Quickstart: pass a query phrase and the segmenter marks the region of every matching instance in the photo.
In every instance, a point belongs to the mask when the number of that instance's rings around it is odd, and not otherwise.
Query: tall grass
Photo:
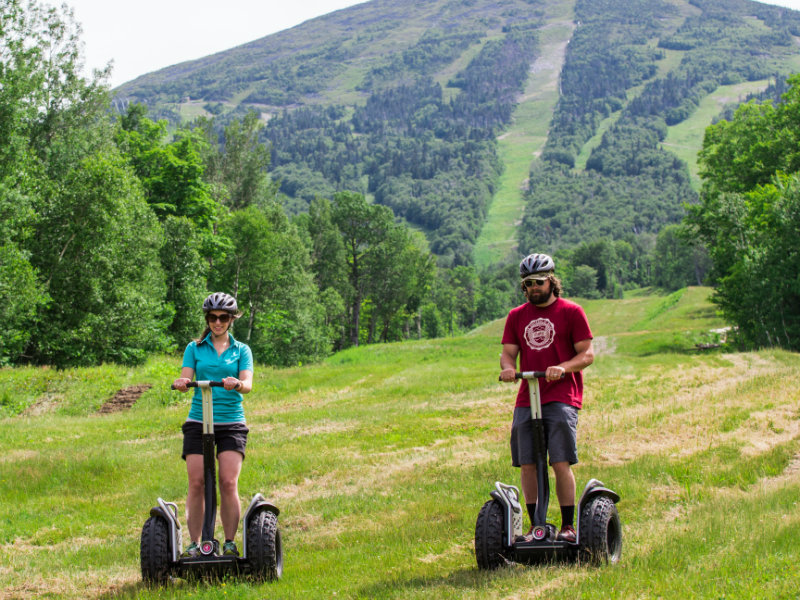
[[[599,598],[791,598],[800,589],[797,538],[800,533],[800,356],[776,350],[740,353],[725,349],[701,354],[686,340],[721,325],[707,301],[707,289],[691,288],[676,296],[638,295],[624,299],[585,302],[599,351],[595,363],[586,372],[586,398],[579,425],[580,463],[574,468],[580,489],[590,477],[597,477],[622,495],[623,559],[614,567],[559,564],[536,568],[513,565],[488,574],[477,570],[472,545],[476,515],[496,479],[516,483],[519,474],[510,465],[507,439],[515,387],[498,383],[501,320],[462,337],[356,348],[337,354],[322,364],[290,369],[257,368],[254,391],[245,398],[251,436],[239,488],[243,502],[259,490],[280,506],[285,550],[284,577],[277,583],[259,585],[248,581],[174,582],[161,590],[143,587],[138,568],[138,543],[142,525],[158,495],[183,505],[187,482],[180,454],[180,425],[188,412],[187,397],[167,390],[180,365],[175,357],[158,357],[137,370],[110,366],[76,370],[0,369],[0,395],[23,398],[28,409],[0,421],[0,598],[489,598],[506,597]],[[129,412],[98,416],[97,409],[114,389],[136,383],[154,384]],[[550,506],[550,519],[559,524],[558,508]]]

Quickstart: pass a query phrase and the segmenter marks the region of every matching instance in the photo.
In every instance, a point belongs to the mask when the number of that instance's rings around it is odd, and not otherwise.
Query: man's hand
[[[511,367],[512,368],[507,368],[502,370],[500,374],[500,379],[505,382],[511,382],[515,381],[515,376],[516,372],[515,368]]]
[[[554,381],[558,380],[562,378],[566,372],[566,369],[560,366],[551,366],[546,369],[545,376],[546,381]]]

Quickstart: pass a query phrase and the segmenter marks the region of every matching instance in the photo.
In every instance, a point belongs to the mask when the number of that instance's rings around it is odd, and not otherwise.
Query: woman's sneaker
[[[231,541],[226,541],[223,546],[223,556],[239,556],[238,550],[235,542]]]
[[[200,553],[200,549],[197,543],[192,542],[181,555],[181,558],[190,558],[197,557]]]

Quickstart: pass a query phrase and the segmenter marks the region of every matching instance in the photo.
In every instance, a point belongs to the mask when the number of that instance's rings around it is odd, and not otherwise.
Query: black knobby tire
[[[277,517],[274,513],[263,510],[250,519],[247,532],[247,557],[250,563],[254,577],[260,580],[276,580],[281,577],[283,566],[283,553],[280,532],[278,528]]]
[[[169,526],[163,517],[151,516],[145,523],[142,529],[140,548],[140,561],[143,582],[150,584],[162,584],[167,582],[169,576],[171,557],[169,538]]]
[[[583,506],[581,513],[580,530],[580,543],[584,557],[594,564],[615,564],[620,560],[622,549],[622,535],[621,524],[615,502],[606,496],[596,496]]]
[[[488,570],[495,569],[506,564],[506,549],[503,544],[504,536],[504,511],[502,505],[496,500],[490,500],[485,503],[481,509],[477,518],[475,533],[475,552],[478,568]]]

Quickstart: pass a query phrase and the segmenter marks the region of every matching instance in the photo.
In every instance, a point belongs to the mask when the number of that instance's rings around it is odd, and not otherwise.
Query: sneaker
[[[532,524],[530,528],[526,534],[516,536],[514,541],[517,542],[526,542],[524,543],[530,542],[534,539],[532,534],[534,526]]]
[[[200,549],[197,543],[192,542],[180,556],[182,558],[193,558],[199,556],[200,552]]]
[[[565,541],[569,543],[576,543],[576,532],[573,526],[568,525],[563,527],[562,527],[557,537],[558,541]]]
[[[235,542],[231,541],[226,541],[223,546],[223,556],[239,556],[238,550]]]

